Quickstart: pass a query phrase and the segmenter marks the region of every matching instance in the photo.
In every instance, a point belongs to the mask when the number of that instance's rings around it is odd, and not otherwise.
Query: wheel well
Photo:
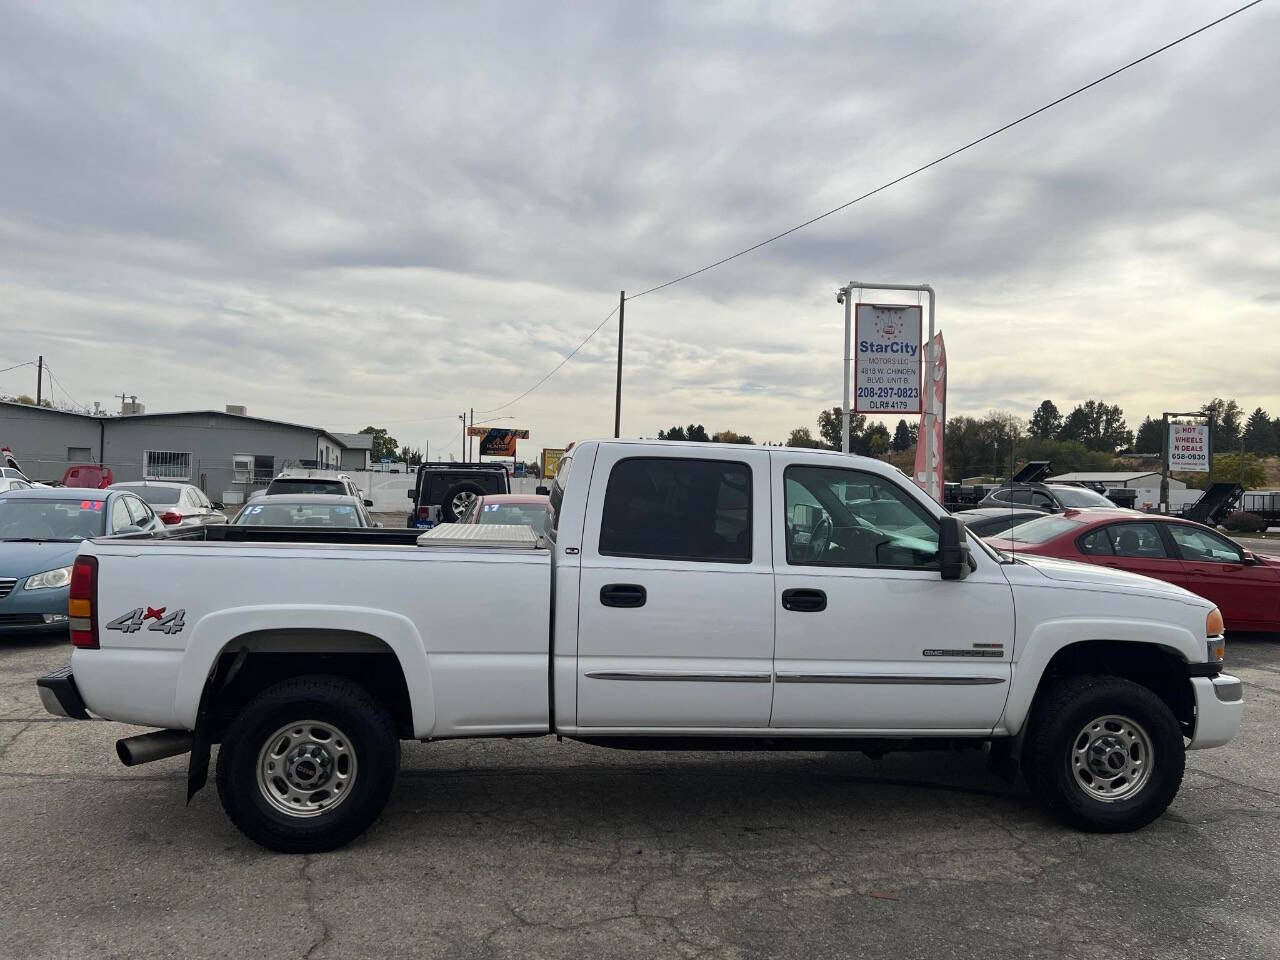
[[[1108,640],[1092,640],[1070,644],[1057,652],[1047,666],[1037,688],[1036,701],[1057,681],[1065,677],[1086,674],[1107,674],[1124,678],[1148,688],[1164,701],[1176,718],[1187,737],[1194,732],[1194,693],[1188,678],[1186,663],[1177,653],[1154,644]]]
[[[233,639],[223,649],[206,684],[203,706],[208,712],[211,737],[215,743],[245,705],[265,689],[295,676],[323,674],[342,677],[363,687],[388,709],[401,739],[413,736],[412,708],[403,671],[395,652],[380,638],[359,632],[303,629],[284,629],[252,632]]]

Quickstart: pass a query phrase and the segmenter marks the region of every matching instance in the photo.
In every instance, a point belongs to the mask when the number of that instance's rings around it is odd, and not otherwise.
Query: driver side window
[[[918,502],[888,479],[862,471],[818,466],[791,466],[784,475],[787,562],[792,565],[893,568],[898,569],[937,569],[938,534],[936,522]]]

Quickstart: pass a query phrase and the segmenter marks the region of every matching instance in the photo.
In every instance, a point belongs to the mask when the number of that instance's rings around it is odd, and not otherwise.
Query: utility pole
[[[618,314],[619,313],[618,349],[616,383],[615,412],[615,420],[614,439],[620,438],[621,397],[624,336],[625,289],[620,294]]]
[[[1162,419],[1163,428],[1162,441],[1162,452],[1159,512],[1166,515],[1169,511],[1169,418],[1169,412],[1164,412]]]
[[[43,355],[38,356],[38,373],[36,397],[36,406],[39,407],[41,405],[42,397],[43,362]]]
[[[468,431],[467,457],[470,462],[473,451],[473,442],[470,429]],[[470,427],[474,428],[474,408],[470,408]]]
[[[458,415],[462,425],[461,438],[461,458],[462,462],[466,462],[466,454],[467,432],[466,428],[467,424],[467,418],[465,413]]]

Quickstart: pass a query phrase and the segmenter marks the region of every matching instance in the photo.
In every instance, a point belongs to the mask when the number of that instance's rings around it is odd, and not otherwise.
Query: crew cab
[[[612,440],[581,442],[562,460],[551,486],[552,517],[545,536],[500,537],[503,527],[487,527],[485,541],[419,544],[416,531],[208,527],[181,541],[84,543],[73,568],[69,606],[73,648],[70,667],[37,681],[47,709],[62,716],[94,716],[162,729],[119,741],[120,758],[129,764],[190,751],[188,796],[203,784],[212,744],[219,743],[216,777],[223,808],[243,833],[268,848],[302,853],[338,847],[370,827],[396,781],[400,740],[557,735],[604,746],[677,749],[732,744],[735,749],[989,749],[1005,770],[1018,764],[1036,796],[1065,821],[1086,830],[1136,830],[1162,814],[1180,788],[1186,750],[1220,746],[1234,735],[1244,710],[1241,682],[1223,673],[1222,619],[1213,604],[1179,587],[1117,570],[1044,558],[1003,556],[966,530],[895,468],[875,460],[806,449]]]

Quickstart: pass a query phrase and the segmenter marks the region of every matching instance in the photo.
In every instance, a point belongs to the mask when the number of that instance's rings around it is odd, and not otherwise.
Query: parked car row
[[[1120,569],[1181,586],[1217,604],[1230,631],[1280,631],[1280,560],[1251,552],[1216,530],[1183,518],[1140,513],[1115,507],[1086,509],[1071,509],[1048,515],[1020,510],[985,509],[957,514],[973,532],[1007,555],[1052,557]]]

